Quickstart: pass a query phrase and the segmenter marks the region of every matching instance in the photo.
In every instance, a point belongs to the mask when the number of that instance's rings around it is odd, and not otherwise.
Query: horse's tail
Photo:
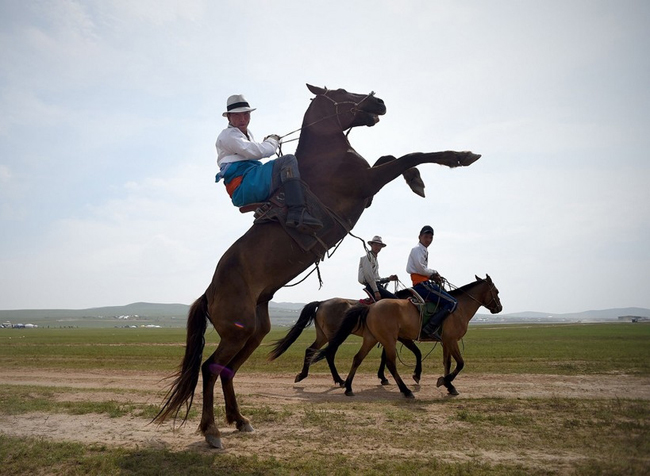
[[[312,359],[312,364],[330,356],[333,357],[340,346],[347,338],[351,334],[357,329],[365,327],[366,320],[370,307],[367,305],[361,304],[352,307],[346,312],[341,325],[326,347],[314,355]]]
[[[192,404],[201,366],[203,349],[205,344],[204,336],[207,326],[208,311],[207,306],[207,298],[205,294],[192,304],[188,315],[187,326],[187,333],[185,354],[177,374],[172,375],[175,379],[165,397],[164,404],[158,413],[151,422],[163,423],[171,414],[175,420],[184,405],[185,413],[181,426],[186,421]]]
[[[305,306],[301,312],[298,320],[288,332],[285,337],[273,343],[273,347],[267,358],[268,362],[274,360],[283,354],[296,340],[301,334],[303,330],[309,326],[314,320],[318,309],[322,302],[323,301],[313,301]]]

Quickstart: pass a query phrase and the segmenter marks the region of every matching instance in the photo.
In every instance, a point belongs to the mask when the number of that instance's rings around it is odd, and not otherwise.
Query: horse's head
[[[330,132],[334,132],[333,127],[342,132],[353,127],[362,126],[374,126],[379,120],[379,116],[386,113],[386,108],[383,101],[375,96],[373,92],[366,94],[349,93],[344,89],[330,90],[306,84],[310,91],[317,95],[309,109],[309,118],[305,118],[307,123],[302,127],[318,128]]]
[[[484,283],[484,291],[480,300],[482,305],[486,307],[492,314],[496,314],[502,311],[502,305],[499,298],[499,291],[492,281],[489,275],[486,274],[486,279],[482,279],[477,276],[475,276],[478,282]]]

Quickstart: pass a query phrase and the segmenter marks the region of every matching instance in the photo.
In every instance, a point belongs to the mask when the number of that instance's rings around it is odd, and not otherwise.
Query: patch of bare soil
[[[293,453],[323,452],[317,437],[318,427],[304,424],[304,405],[317,404],[320,411],[328,408],[320,404],[330,402],[336,404],[337,413],[348,403],[388,403],[370,418],[390,418],[385,416],[394,403],[406,401],[395,385],[381,386],[376,376],[357,374],[354,383],[355,397],[346,397],[342,389],[334,385],[329,375],[313,374],[301,383],[294,383],[294,374],[241,374],[235,378],[235,388],[242,408],[266,409],[270,412],[296,413],[276,421],[268,417],[257,423],[253,414],[251,421],[256,430],[252,433],[241,433],[219,421],[223,441],[229,454],[288,457]],[[408,403],[419,412],[427,412],[439,431],[444,429],[446,414],[456,412],[458,405],[435,405],[452,399],[459,404],[479,398],[523,399],[528,398],[615,399],[650,399],[650,379],[625,375],[581,375],[577,376],[541,375],[467,375],[459,376],[454,383],[461,393],[458,397],[449,397],[443,387],[437,388],[433,377],[425,377],[419,386],[405,380],[416,396]],[[0,415],[0,433],[23,437],[42,437],[54,440],[136,448],[163,448],[174,450],[213,451],[196,432],[197,419],[178,429],[171,424],[150,425],[147,420],[133,416],[113,418],[103,414],[76,415],[53,413],[31,413],[16,415]],[[58,399],[66,401],[108,401],[157,405],[161,402],[166,383],[164,374],[146,374],[131,372],[78,372],[11,369],[0,369],[0,383],[51,387]],[[352,450],[344,435],[327,450],[344,454],[349,452],[370,454],[379,451],[386,455],[397,451],[400,458],[407,457],[402,449],[393,448],[389,441],[372,440],[361,442]],[[471,455],[489,462],[521,461],[522,454],[504,452]],[[444,460],[461,461],[468,458],[468,454],[442,451],[434,455]],[[223,406],[221,387],[217,384],[215,391],[217,405]],[[415,418],[404,431],[422,431]],[[548,458],[562,459],[562,455],[539,454],[539,463]],[[201,398],[199,388],[194,405],[200,410]]]

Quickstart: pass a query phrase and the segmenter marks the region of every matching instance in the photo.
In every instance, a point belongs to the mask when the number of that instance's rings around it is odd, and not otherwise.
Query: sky
[[[490,0],[315,1],[143,0],[35,0],[27,2],[0,1],[0,309],[80,309],[137,302],[191,303],[207,289],[221,254],[252,225],[252,214],[242,214],[231,204],[222,183],[213,183],[217,171],[214,141],[227,122],[222,116],[229,94],[244,94],[254,108],[250,128],[258,139],[272,133],[283,135],[298,128],[312,96],[305,83],[359,93],[374,91],[387,104],[387,113],[373,128],[354,128],[348,140],[371,165],[379,156],[448,150],[472,150],[483,157],[468,168],[450,169],[428,163],[418,167],[426,184],[426,198],[415,196],[400,178],[381,189],[352,232],[366,241],[379,234],[388,246],[379,253],[380,275],[396,274],[407,285],[406,260],[423,224],[436,229],[428,264],[457,287],[489,274],[499,289],[505,313],[529,311],[564,313],[623,307],[650,307],[650,2],[626,0]],[[361,241],[347,236],[333,255],[320,264],[323,286],[312,273],[302,284],[277,291],[274,302],[307,302],[335,297],[364,297],[357,279],[358,259],[364,252]],[[294,152],[296,141],[284,145],[284,153]]]

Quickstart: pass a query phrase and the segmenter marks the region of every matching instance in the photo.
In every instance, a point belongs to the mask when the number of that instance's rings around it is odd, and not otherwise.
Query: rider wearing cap
[[[439,328],[446,317],[456,309],[457,303],[456,299],[444,291],[441,286],[444,278],[435,270],[428,267],[428,247],[433,242],[434,231],[431,226],[426,225],[421,230],[419,236],[419,243],[411,251],[408,259],[406,271],[410,274],[414,289],[425,301],[437,303],[436,313],[431,317],[422,330],[422,335],[429,337],[440,340],[440,336],[438,332]]]
[[[381,236],[374,236],[373,239],[367,242],[371,248],[366,254],[360,258],[358,273],[358,279],[359,283],[364,285],[367,292],[374,297],[376,302],[383,298],[396,298],[396,296],[385,289],[384,283],[397,280],[397,275],[392,275],[387,278],[380,278],[379,273],[379,266],[377,256],[382,249],[387,245],[383,243]]]
[[[251,107],[243,95],[231,95],[227,101],[227,110],[222,115],[228,119],[228,127],[219,134],[216,145],[218,155],[217,162],[220,170],[216,177],[216,181],[223,179],[228,193],[234,205],[240,207],[248,204],[266,201],[281,184],[284,186],[285,199],[288,209],[286,225],[308,234],[322,228],[322,223],[307,211],[300,179],[300,174],[296,157],[290,154],[262,163],[260,159],[270,157],[279,149],[280,137],[274,134],[268,136],[261,142],[256,142],[248,126],[250,122],[250,113],[256,109]]]

